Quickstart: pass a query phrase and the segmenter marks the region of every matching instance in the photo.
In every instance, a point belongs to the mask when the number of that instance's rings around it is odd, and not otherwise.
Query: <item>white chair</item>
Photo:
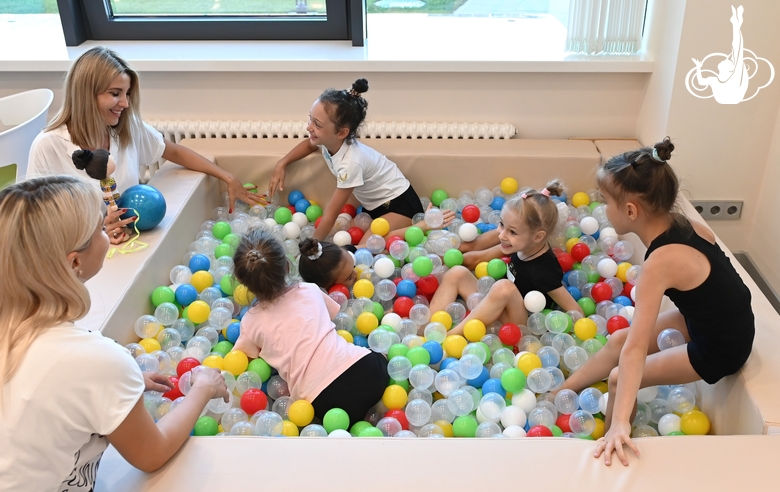
[[[37,135],[45,126],[48,110],[53,100],[53,92],[48,89],[37,89],[0,98],[0,188],[25,178],[27,170],[30,150],[33,141]]]

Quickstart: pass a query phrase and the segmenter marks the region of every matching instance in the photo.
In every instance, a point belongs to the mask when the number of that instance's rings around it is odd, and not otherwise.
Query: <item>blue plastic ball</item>
[[[597,231],[592,234],[591,237],[593,237],[593,239],[598,240],[600,235],[600,231],[597,230]]]
[[[210,268],[210,260],[208,256],[201,254],[196,254],[190,259],[189,263],[189,267],[192,273],[199,271],[208,271]]]
[[[239,314],[236,318],[240,320],[241,320],[246,313],[251,308],[248,306],[244,306],[246,307],[242,308]]]
[[[490,393],[497,393],[504,397],[506,396],[506,391],[501,384],[500,379],[494,378],[490,378],[482,384],[482,389],[483,395]]]
[[[307,209],[311,205],[310,201],[304,198],[299,200],[294,204],[296,212],[304,213],[305,214]]]
[[[362,206],[363,205],[359,206],[358,206],[356,210],[358,214],[364,212],[364,210]]]
[[[185,307],[193,302],[198,299],[198,293],[194,286],[187,284],[183,284],[176,288],[175,295],[176,300],[181,306]]]
[[[367,348],[369,347],[368,342],[366,337],[361,335],[355,335],[353,338],[353,343],[354,345],[362,347]]]
[[[442,347],[438,342],[432,341],[428,341],[421,346],[429,353],[430,357],[430,364],[435,364],[440,362],[443,356],[443,351]]]
[[[144,231],[149,230],[155,227],[161,222],[165,215],[166,211],[166,203],[162,194],[156,189],[148,185],[141,184],[130,187],[122,194],[117,202],[118,208],[126,208],[130,210],[120,218],[125,219],[136,216],[133,210],[137,210],[139,217],[136,224],[139,231]]]
[[[407,297],[412,298],[416,295],[417,289],[416,284],[410,280],[404,279],[399,282],[396,287],[398,297]]]
[[[572,271],[574,271],[575,270],[571,270],[569,271],[564,273],[563,277],[562,278],[563,282],[567,287],[569,284],[569,277]]]
[[[574,299],[575,301],[579,300],[582,296],[581,290],[574,286],[569,286],[565,288],[567,289],[567,290]]]
[[[476,225],[478,226],[477,227],[481,234],[492,230],[494,230],[498,227],[496,225],[487,223],[480,223]]]
[[[451,364],[458,361],[459,360],[453,357],[448,357],[443,360],[442,361],[440,365],[440,371],[445,369]]]
[[[234,322],[227,326],[226,330],[227,340],[232,343],[235,344],[240,334],[240,322]]]
[[[288,197],[288,201],[289,205],[294,206],[295,206],[298,201],[305,198],[302,192],[298,190],[294,190],[289,193]]]
[[[633,306],[633,304],[630,298],[620,295],[622,296],[618,296],[612,301],[615,303],[620,304],[627,307]]]
[[[485,382],[490,379],[489,370],[483,366],[480,375],[473,379],[467,380],[467,384],[475,388],[482,388]]]
[[[502,197],[498,196],[496,196],[491,203],[490,206],[493,210],[497,210],[500,211],[504,205],[506,201],[506,199]]]

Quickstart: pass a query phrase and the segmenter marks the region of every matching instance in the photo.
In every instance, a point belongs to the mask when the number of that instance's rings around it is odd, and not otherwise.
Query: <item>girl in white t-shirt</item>
[[[339,407],[349,415],[351,424],[364,419],[369,409],[379,401],[388,384],[387,361],[383,355],[349,343],[337,333],[332,319],[340,310],[340,306],[316,285],[304,282],[290,283],[287,278],[289,262],[282,245],[268,229],[254,229],[242,237],[234,255],[234,274],[237,280],[247,287],[256,297],[257,301],[242,318],[240,335],[233,349],[242,351],[250,358],[262,357],[288,383],[292,399],[309,401],[313,405],[316,417],[322,419],[327,411]]]
[[[169,387],[143,375],[127,349],[108,338],[74,324],[88,313],[91,299],[83,283],[100,271],[109,246],[101,210],[102,195],[92,184],[71,176],[50,176],[19,182],[0,191],[0,358],[0,474],[3,490],[67,491],[92,491],[102,451],[111,443],[129,463],[148,473],[159,468],[182,446],[209,399],[229,396],[221,372],[208,368],[193,374],[192,388],[183,401],[156,424],[144,405],[144,390],[167,391]]]
[[[69,69],[65,80],[63,105],[53,120],[37,137],[31,146],[27,177],[60,174],[74,175],[98,186],[98,182],[89,177],[85,171],[77,169],[72,160],[72,152],[82,149],[104,149],[110,152],[116,164],[114,176],[119,194],[131,186],[139,184],[139,173],[141,166],[148,166],[162,158],[181,165],[186,168],[216,177],[226,183],[231,209],[236,199],[249,203],[261,202],[263,198],[247,191],[237,178],[193,151],[166,139],[156,130],[143,122],[140,115],[140,90],[138,74],[114,52],[104,47],[95,47],[82,54]],[[130,236],[126,227],[133,219],[118,220],[123,210],[108,212],[105,221],[111,243],[116,244],[129,240]]]
[[[411,224],[415,214],[424,212],[418,195],[395,163],[382,154],[356,140],[357,131],[366,116],[368,102],[360,95],[368,90],[367,79],[358,79],[349,90],[326,89],[314,103],[311,109],[307,129],[310,137],[300,143],[276,164],[268,189],[270,196],[283,188],[286,167],[320,149],[330,171],[337,180],[337,190],[328,202],[314,236],[320,242],[328,236],[344,206],[353,194],[373,220],[382,217],[390,223],[390,235],[402,235]],[[454,213],[445,210],[445,228],[454,217]],[[431,229],[421,220],[416,226],[426,230]]]

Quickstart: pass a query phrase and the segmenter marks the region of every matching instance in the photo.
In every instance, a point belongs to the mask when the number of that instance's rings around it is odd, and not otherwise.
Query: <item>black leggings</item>
[[[387,370],[387,360],[381,353],[371,352],[357,361],[322,391],[312,403],[316,417],[322,420],[326,412],[333,408],[339,408],[348,413],[350,420],[350,427],[357,422],[364,419],[368,411],[380,400],[389,381]]]
[[[411,185],[399,196],[383,204],[372,210],[366,210],[373,220],[386,214],[390,213],[394,213],[411,218],[418,213],[424,213],[420,199],[416,192]]]

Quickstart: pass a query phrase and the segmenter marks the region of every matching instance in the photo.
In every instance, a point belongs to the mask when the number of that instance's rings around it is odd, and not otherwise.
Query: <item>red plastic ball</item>
[[[553,247],[552,249],[553,253],[556,257],[565,252],[563,250],[559,247]]]
[[[504,263],[508,265],[511,261],[511,257],[509,256],[503,256],[499,258],[504,262]]]
[[[537,425],[530,428],[527,433],[527,437],[552,437],[553,435],[552,431],[547,427],[543,425]]]
[[[480,209],[476,205],[470,204],[465,206],[462,210],[461,214],[463,220],[470,223],[474,223],[479,220],[481,216]]]
[[[292,212],[290,213],[295,214],[297,211],[294,205],[288,205],[287,208]]]
[[[402,239],[400,236],[394,235],[386,238],[386,248],[388,251],[390,247],[393,243]]]
[[[354,218],[357,214],[357,210],[355,206],[351,204],[345,204],[342,208],[340,213],[346,213],[350,215],[350,216]]]
[[[417,293],[426,296],[430,296],[434,294],[438,287],[439,283],[436,277],[432,275],[428,275],[419,279],[416,283],[417,289]]]
[[[403,430],[409,430],[409,424],[404,411],[399,409],[394,410],[390,410],[383,416],[388,417],[396,418],[401,425]]]
[[[613,292],[612,287],[607,284],[603,282],[597,282],[593,287],[591,291],[591,297],[596,303],[612,299]]]
[[[563,271],[566,272],[570,271],[572,269],[575,262],[573,256],[568,253],[562,253],[557,256],[557,259]]]
[[[578,243],[573,246],[571,251],[571,255],[576,262],[580,262],[586,257],[590,254],[590,250],[588,246],[584,243]]]
[[[320,224],[322,217],[323,216],[321,216],[317,218],[314,223],[315,228],[318,228]]]
[[[610,335],[621,329],[629,328],[630,324],[626,318],[619,315],[617,315],[610,318],[607,322],[607,330]]]
[[[403,280],[405,280],[401,277],[395,277],[397,278],[393,279],[392,280],[396,286]]]
[[[358,227],[354,226],[350,228],[346,231],[350,234],[352,244],[355,245],[359,243],[362,238],[364,234],[364,232]]]
[[[631,299],[631,292],[634,287],[635,286],[631,284],[627,282],[626,282],[623,287],[623,292],[622,290],[621,294],[629,299]],[[632,299],[632,304],[634,304],[633,300]]]
[[[349,299],[351,296],[350,290],[344,285],[342,284],[334,284],[328,291],[329,294],[335,292],[340,292],[342,293]]]
[[[255,388],[250,388],[241,396],[240,405],[243,410],[250,416],[261,410],[265,410],[268,402],[265,394],[262,390]]]
[[[198,359],[191,357],[186,357],[181,360],[178,364],[176,369],[178,378],[180,377],[185,373],[191,370],[191,369],[200,365],[200,361]]]
[[[408,318],[410,309],[415,305],[412,299],[408,297],[398,297],[393,304],[393,308],[394,312],[403,318]]]
[[[564,432],[572,432],[569,423],[571,415],[569,414],[560,414],[556,421],[556,425]]]
[[[163,393],[163,397],[170,399],[172,401],[180,397],[184,396],[180,390],[178,384],[179,378],[170,376],[168,379],[173,384],[173,388],[167,392]]]
[[[522,333],[520,329],[517,325],[508,323],[502,326],[499,331],[498,336],[503,344],[513,346],[517,344],[520,340],[522,336]]]

